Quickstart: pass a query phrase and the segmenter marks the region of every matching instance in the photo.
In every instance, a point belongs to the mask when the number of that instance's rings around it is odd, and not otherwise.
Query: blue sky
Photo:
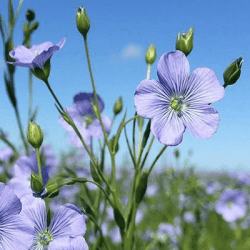
[[[72,106],[73,96],[80,92],[91,92],[91,85],[84,51],[83,40],[75,26],[75,15],[78,6],[85,6],[91,23],[91,27],[88,36],[90,54],[97,90],[105,103],[104,114],[111,117],[113,104],[119,96],[123,97],[124,105],[128,110],[128,117],[132,117],[134,113],[133,95],[136,87],[146,76],[146,67],[144,56],[147,48],[152,41],[157,49],[157,62],[163,53],[174,51],[177,33],[187,31],[190,27],[194,27],[194,48],[189,57],[191,71],[198,67],[209,67],[215,71],[222,85],[223,83],[223,72],[230,63],[241,55],[244,59],[241,78],[234,86],[228,86],[224,99],[212,105],[219,111],[221,121],[217,132],[209,140],[200,140],[194,137],[186,130],[183,141],[177,148],[181,151],[182,162],[190,149],[194,152],[191,161],[201,170],[230,170],[241,171],[250,169],[249,145],[250,133],[249,127],[250,121],[250,102],[249,39],[249,13],[250,3],[246,0],[234,1],[230,0],[214,1],[209,0],[197,1],[100,1],[69,1],[65,0],[57,1],[36,1],[26,0],[21,11],[14,34],[15,45],[19,45],[23,38],[21,29],[27,8],[35,9],[36,15],[36,20],[40,22],[39,28],[32,37],[32,44],[38,44],[47,41],[57,43],[66,35],[67,41],[63,48],[53,56],[51,62],[52,66],[50,78],[50,84],[64,107]],[[39,113],[37,121],[44,131],[44,144],[49,143],[56,154],[69,148],[68,135],[58,123],[58,112],[54,106],[54,101],[43,82],[34,78],[34,107],[39,106]],[[0,98],[1,102],[0,115],[0,127],[9,134],[9,138],[17,145],[21,145],[20,138],[13,110],[6,94],[3,79],[3,73],[4,65],[2,47],[0,45]],[[26,68],[18,67],[16,75],[16,92],[23,125],[27,125],[28,93],[28,72]],[[161,165],[174,162],[172,154],[174,148],[170,147],[160,162]],[[0,11],[7,20],[7,0],[0,1]],[[126,155],[124,135],[122,135],[120,159]],[[150,159],[155,156],[161,147],[160,143],[155,142]],[[151,77],[157,79],[156,63],[152,66]],[[18,1],[13,0],[16,9]],[[4,146],[0,141],[0,148]]]

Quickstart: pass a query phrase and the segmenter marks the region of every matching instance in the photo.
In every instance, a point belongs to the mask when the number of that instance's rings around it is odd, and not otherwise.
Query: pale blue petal
[[[134,97],[136,111],[141,117],[146,118],[152,119],[154,117],[160,114],[166,110],[169,104],[170,100],[170,90],[168,87],[161,84],[155,80],[144,80],[137,86],[136,91]]]
[[[151,121],[151,131],[154,136],[159,140],[159,142],[167,146],[175,146],[181,143],[181,142],[183,138],[183,134],[185,130],[185,126],[184,126],[182,121],[181,120],[177,115],[177,113],[170,108],[169,107],[166,111],[154,117]]]
[[[185,89],[183,93],[185,97],[185,101],[189,104],[207,104],[212,103],[218,101],[223,98],[225,93],[224,88],[219,82],[219,81],[215,73],[215,72],[208,68],[197,68],[189,78],[189,79],[186,83]]]
[[[54,238],[68,236],[74,237],[79,236],[83,236],[86,230],[86,226],[84,217],[82,213],[75,205],[70,204],[66,204],[57,209],[53,217],[50,225],[50,229],[49,229]]]
[[[185,85],[189,75],[190,70],[189,63],[187,59],[187,58],[183,52],[177,50],[177,51],[162,55],[158,63],[157,68],[157,72],[160,83],[164,85],[168,85],[171,90],[171,95],[178,94],[182,92],[183,88]]]
[[[183,111],[183,115],[181,118],[186,128],[191,132],[194,137],[201,139],[206,139],[212,136],[217,130],[220,121],[218,112],[211,106],[209,105],[195,105],[191,106],[191,105]]]

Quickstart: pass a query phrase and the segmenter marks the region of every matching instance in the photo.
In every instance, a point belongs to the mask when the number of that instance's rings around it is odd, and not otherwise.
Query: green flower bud
[[[110,141],[110,145],[113,152],[114,151],[116,154],[118,152],[119,148],[118,142],[115,146],[115,149],[114,146],[115,140],[115,136],[113,136]]]
[[[47,185],[46,188],[46,192],[44,196],[42,197],[47,198],[53,198],[59,195],[60,189],[59,185],[56,183],[51,183]]]
[[[119,97],[116,101],[113,107],[113,111],[115,115],[118,115],[122,110],[123,106],[123,102],[122,97]]]
[[[193,48],[193,35],[194,29],[192,28],[190,28],[188,32],[183,32],[182,34],[178,33],[176,43],[176,50],[180,50],[181,51],[187,56],[189,55]]]
[[[85,8],[81,7],[79,7],[76,14],[76,21],[77,27],[80,33],[85,37],[86,37],[90,27],[90,22],[85,10]]]
[[[151,65],[155,62],[157,54],[156,55],[156,50],[153,44],[154,43],[151,43],[147,50],[145,57],[146,63]]]
[[[229,85],[233,85],[239,78],[241,73],[241,69],[243,61],[243,58],[241,57],[237,59],[228,66],[223,75],[224,79],[224,88]]]
[[[32,22],[35,18],[35,12],[32,10],[28,9],[26,13],[26,19],[28,22]]]
[[[149,172],[145,170],[142,174],[140,180],[136,189],[135,197],[136,199],[136,205],[138,206],[142,200],[144,196],[147,189],[147,184]]]
[[[29,121],[29,123],[27,131],[27,139],[30,144],[35,148],[40,148],[41,145],[43,141],[43,134],[42,130],[39,125],[36,124]]]
[[[93,161],[90,161],[90,165],[91,175],[94,181],[100,184],[102,183],[100,178],[99,177],[99,176],[92,162]]]
[[[114,216],[115,220],[121,231],[122,232],[124,231],[125,227],[125,220],[119,209],[116,207],[114,207]]]
[[[42,181],[39,176],[37,176],[32,170],[31,177],[31,187],[32,191],[38,194],[42,193],[43,189],[44,189]]]
[[[30,27],[30,31],[31,33],[38,28],[39,24],[38,22],[34,22]]]
[[[144,123],[144,118],[142,118],[142,117],[138,115],[137,121],[139,130],[142,130]]]
[[[180,153],[178,149],[174,150],[174,155],[176,159],[178,159],[180,155]]]

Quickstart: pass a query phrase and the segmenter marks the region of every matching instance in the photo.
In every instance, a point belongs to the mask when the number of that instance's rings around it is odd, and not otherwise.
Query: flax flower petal
[[[168,86],[165,87],[161,84],[155,80],[144,80],[137,86],[134,98],[136,110],[138,114],[142,117],[151,119],[161,113],[163,112],[161,111],[167,108],[170,100],[169,95],[170,95]]]
[[[205,104],[212,103],[218,101],[224,97],[224,87],[220,84],[215,72],[208,68],[198,68],[194,70],[192,75],[190,76],[185,89],[184,94],[186,96],[185,100],[189,103],[200,104]]]
[[[154,117],[153,118],[151,124],[151,131],[154,136],[159,140],[159,142],[165,145],[171,146],[175,146],[181,143],[185,129],[184,125],[175,112],[168,109],[166,113],[162,113]]]
[[[182,90],[185,83],[188,78],[190,70],[189,62],[188,62],[187,58],[183,52],[177,50],[177,51],[162,55],[158,63],[157,68],[157,73],[159,80],[163,85],[167,85],[169,86],[171,90],[171,94],[177,94],[181,93]]]
[[[182,119],[185,126],[192,134],[194,136],[197,138],[202,139],[206,139],[212,136],[217,130],[220,121],[218,111],[217,113],[216,109],[209,105],[194,105],[189,107],[183,112],[183,114]]]

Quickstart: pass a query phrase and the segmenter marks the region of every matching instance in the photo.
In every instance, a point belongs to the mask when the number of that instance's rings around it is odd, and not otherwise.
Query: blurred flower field
[[[15,25],[24,1],[20,0],[15,11],[12,1],[8,0],[8,21],[0,14],[0,29],[6,65],[3,77],[7,94],[17,122],[22,146],[12,144],[12,134],[5,133],[5,128],[0,127],[0,139],[4,146],[0,150],[0,250],[141,250],[243,250],[250,249],[250,173],[212,172],[198,172],[196,166],[189,163],[192,152],[184,160],[181,152],[176,148],[173,153],[176,163],[171,165],[155,165],[168,147],[177,146],[182,142],[184,133],[188,130],[197,139],[208,139],[217,132],[220,121],[219,112],[211,104],[224,99],[226,86],[235,85],[241,74],[242,56],[233,61],[224,71],[222,85],[213,69],[198,66],[191,74],[188,56],[193,50],[194,29],[191,27],[188,32],[178,33],[175,46],[176,50],[161,55],[157,65],[158,80],[151,78],[151,66],[155,63],[157,55],[155,46],[151,42],[145,54],[146,70],[146,78],[137,85],[134,94],[134,116],[127,119],[127,110],[123,105],[122,96],[118,97],[113,105],[113,117],[105,116],[105,103],[97,91],[92,69],[87,38],[91,23],[84,7],[78,7],[76,13],[76,27],[83,42],[90,79],[92,92],[76,91],[71,106],[66,107],[60,102],[61,98],[55,94],[57,85],[50,84],[52,57],[67,45],[65,36],[57,45],[49,41],[36,45],[31,45],[31,38],[39,26],[39,22],[35,21],[35,11],[28,9],[25,16],[26,20],[23,26],[23,36],[19,45],[14,46],[13,35]],[[38,115],[38,106],[33,110],[33,76],[44,83],[50,95],[55,101],[55,108],[58,112],[57,123],[66,131],[71,146],[70,151],[62,152],[59,158],[53,153],[50,145],[45,144],[43,129],[35,122]],[[29,86],[27,128],[23,127],[22,118],[15,91],[15,71],[21,67],[27,70]],[[163,144],[153,161],[148,158],[155,140]],[[127,148],[127,155],[123,157],[116,155],[123,146]],[[120,137],[125,136],[125,142],[121,143]],[[128,136],[127,124],[132,135]]]

